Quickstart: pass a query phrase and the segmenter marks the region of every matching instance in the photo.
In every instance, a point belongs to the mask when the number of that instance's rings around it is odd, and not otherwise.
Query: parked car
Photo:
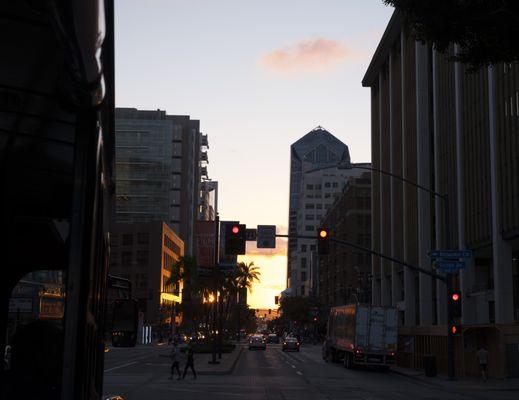
[[[273,343],[278,344],[279,342],[279,337],[275,334],[269,334],[267,337],[267,343]]]
[[[249,350],[251,350],[255,348],[260,348],[258,349],[266,350],[266,341],[264,337],[260,334],[255,334],[250,337],[249,342]]]
[[[300,343],[298,339],[294,337],[286,337],[284,341],[283,340],[282,350],[285,351],[291,350],[294,351],[300,351]]]

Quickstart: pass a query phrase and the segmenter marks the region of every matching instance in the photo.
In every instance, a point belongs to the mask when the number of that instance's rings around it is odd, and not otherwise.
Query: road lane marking
[[[290,364],[292,368],[294,368],[295,370],[296,366],[292,364],[291,364]]]
[[[104,373],[108,372],[128,366],[135,364],[137,364],[137,361],[133,361],[133,362],[128,363],[118,366],[107,369],[104,370]]]
[[[300,371],[297,371],[296,373],[301,376],[304,374]]]

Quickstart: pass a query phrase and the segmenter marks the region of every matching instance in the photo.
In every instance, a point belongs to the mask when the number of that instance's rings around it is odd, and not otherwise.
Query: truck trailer
[[[334,362],[342,361],[345,367],[349,369],[359,366],[365,366],[376,367],[382,370],[387,370],[395,363],[396,358],[398,331],[398,316],[396,308],[368,305],[370,304],[352,304],[343,306],[333,307],[329,314],[326,339],[323,346],[323,358]]]

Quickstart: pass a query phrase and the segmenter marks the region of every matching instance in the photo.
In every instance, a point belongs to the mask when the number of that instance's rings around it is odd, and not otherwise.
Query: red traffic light
[[[238,234],[240,230],[238,226],[233,226],[231,230],[233,234]]]
[[[461,327],[458,325],[452,325],[450,329],[451,329],[451,332],[453,335],[457,335],[461,334]]]
[[[453,301],[459,301],[460,299],[460,295],[457,293],[453,293],[451,298],[452,298]]]

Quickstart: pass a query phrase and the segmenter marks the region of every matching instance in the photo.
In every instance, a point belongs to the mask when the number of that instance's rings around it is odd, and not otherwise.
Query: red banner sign
[[[211,268],[215,267],[216,234],[216,221],[196,221],[196,252],[197,262],[199,267]]]

